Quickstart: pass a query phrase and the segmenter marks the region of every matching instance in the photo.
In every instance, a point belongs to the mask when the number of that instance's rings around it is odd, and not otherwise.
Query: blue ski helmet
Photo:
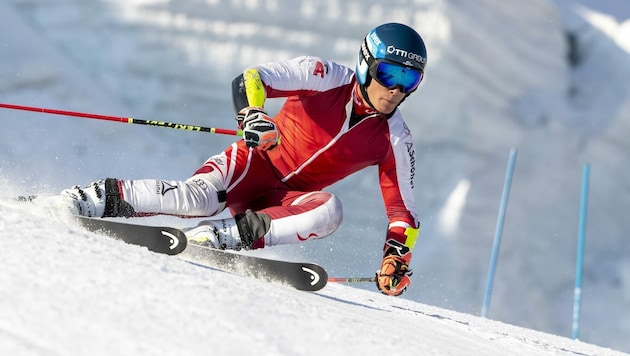
[[[418,72],[420,75],[416,79],[416,83],[410,83],[406,91],[408,95],[415,90],[422,78],[427,60],[426,48],[423,40],[419,34],[413,29],[406,25],[398,23],[387,23],[376,27],[369,32],[362,43],[358,58],[356,69],[356,76],[362,90],[369,85],[371,80],[376,74],[376,65],[385,62],[397,65]]]

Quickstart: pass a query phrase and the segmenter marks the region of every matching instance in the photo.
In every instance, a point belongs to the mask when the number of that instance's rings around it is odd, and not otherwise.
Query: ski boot
[[[247,250],[264,247],[264,234],[269,230],[270,222],[270,218],[265,214],[257,214],[249,210],[244,214],[238,214],[231,218],[216,220],[207,220],[202,222],[196,227],[185,232],[189,243],[200,245],[216,249]]]
[[[109,178],[93,182],[90,186],[82,188],[78,186],[63,190],[60,195],[70,210],[72,214],[90,217],[131,217],[134,213],[134,208],[129,204],[120,198],[118,179]]]

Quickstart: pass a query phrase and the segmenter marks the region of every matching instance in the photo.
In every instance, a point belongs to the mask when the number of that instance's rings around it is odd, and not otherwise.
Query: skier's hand
[[[402,257],[394,254],[384,256],[380,269],[376,274],[376,284],[378,289],[384,294],[394,296],[398,296],[403,293],[411,281],[409,277],[413,272],[409,270],[408,261]]]
[[[236,118],[238,129],[243,130],[244,128],[244,122],[246,117],[255,115],[257,113],[261,113],[265,115],[267,115],[266,111],[261,107],[254,106],[250,106],[242,109],[237,113]]]
[[[268,116],[262,108],[254,107],[249,107],[240,111],[237,115],[237,121],[239,124],[239,128],[243,129],[243,136],[247,147],[256,147],[264,151],[274,148],[279,143],[280,135],[272,118]]]

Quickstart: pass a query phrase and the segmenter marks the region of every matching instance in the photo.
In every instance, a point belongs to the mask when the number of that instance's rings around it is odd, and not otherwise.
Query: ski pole
[[[235,130],[207,127],[194,125],[174,123],[155,120],[150,120],[134,119],[130,117],[118,117],[105,115],[77,112],[43,108],[0,103],[0,108],[4,108],[18,110],[38,112],[50,114],[69,116],[92,119],[112,121],[124,123],[144,125],[177,129],[187,131],[205,132],[209,133],[242,136],[242,130]]]
[[[330,277],[329,279],[328,277],[328,282],[345,283],[355,283],[370,282],[374,282],[376,281],[376,277],[363,277],[347,278],[343,277],[339,278]]]

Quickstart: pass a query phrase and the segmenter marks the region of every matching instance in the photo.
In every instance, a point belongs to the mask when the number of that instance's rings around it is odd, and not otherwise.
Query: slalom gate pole
[[[502,235],[503,226],[505,217],[505,213],[507,206],[515,163],[517,152],[516,148],[512,148],[510,152],[501,201],[499,211],[495,233],[489,270],[488,274],[485,294],[481,312],[482,317],[487,317],[489,302],[490,304],[491,295],[493,288],[494,277]]]
[[[355,283],[370,282],[374,282],[376,281],[376,277],[367,277],[347,278],[334,278],[330,277],[329,279],[328,277],[328,282],[343,283]]]
[[[583,260],[585,241],[585,233],[587,212],[589,184],[590,166],[588,163],[584,165],[583,172],[580,213],[579,221],[578,238],[577,258],[576,265],[576,273],[574,293],[573,318],[572,325],[572,338],[577,341],[579,334],[579,324],[581,304],[582,273],[583,265]]]
[[[230,135],[238,136],[242,136],[242,130],[234,130],[208,127],[193,125],[165,122],[164,121],[135,119],[128,117],[119,117],[87,113],[60,110],[43,108],[0,103],[0,108],[37,112],[58,115],[68,116],[92,119],[112,121],[123,123],[144,125],[151,126],[177,129],[185,131],[191,131]]]

